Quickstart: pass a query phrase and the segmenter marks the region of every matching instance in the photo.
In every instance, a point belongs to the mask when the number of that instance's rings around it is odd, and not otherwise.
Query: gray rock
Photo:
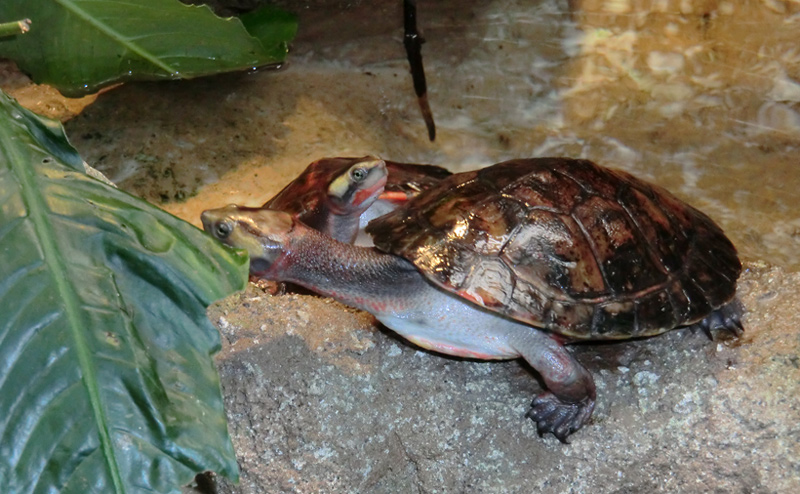
[[[547,492],[800,492],[800,318],[798,314],[800,274],[761,264],[749,264],[740,281],[740,295],[748,310],[745,335],[739,340],[717,333],[713,342],[703,334],[682,330],[643,340],[596,345],[574,345],[573,351],[594,375],[598,389],[598,404],[592,422],[572,436],[568,446],[549,435],[540,439],[532,422],[523,416],[540,385],[534,372],[519,361],[483,362],[451,358],[420,350],[375,325],[370,316],[315,296],[287,295],[272,297],[252,288],[209,309],[212,321],[218,321],[226,343],[219,359],[227,410],[243,479],[237,487],[221,481],[220,491],[235,493],[288,492]]]

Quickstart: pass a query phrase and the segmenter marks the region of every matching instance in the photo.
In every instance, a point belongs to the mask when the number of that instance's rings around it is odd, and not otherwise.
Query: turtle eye
[[[232,233],[233,227],[231,223],[227,221],[224,221],[217,224],[215,228],[215,233],[218,239],[225,239]]]
[[[363,167],[358,167],[351,170],[350,174],[352,179],[357,182],[363,182],[367,177],[369,172]]]

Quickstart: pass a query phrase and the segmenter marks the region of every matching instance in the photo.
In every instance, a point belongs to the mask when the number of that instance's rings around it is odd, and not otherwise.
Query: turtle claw
[[[537,431],[541,437],[545,433],[549,432],[566,445],[568,436],[582,427],[591,417],[595,403],[594,399],[588,397],[578,402],[565,402],[549,391],[536,396],[531,404],[531,408],[526,415],[537,423]]]
[[[741,320],[744,309],[740,301],[736,299],[728,304],[714,311],[702,320],[690,326],[693,331],[699,328],[713,341],[712,330],[720,329],[724,329],[732,333],[737,337],[741,336],[744,331]]]

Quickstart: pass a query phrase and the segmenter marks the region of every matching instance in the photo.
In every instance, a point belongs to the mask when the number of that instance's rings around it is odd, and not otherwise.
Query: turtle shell
[[[620,171],[603,168],[589,161],[561,158],[510,160],[480,170],[452,175],[392,212],[372,221],[367,228],[379,249],[409,259],[433,283],[486,308],[525,323],[577,339],[616,339],[657,334],[679,326],[695,323],[733,299],[741,266],[735,247],[710,218],[663,189]]]

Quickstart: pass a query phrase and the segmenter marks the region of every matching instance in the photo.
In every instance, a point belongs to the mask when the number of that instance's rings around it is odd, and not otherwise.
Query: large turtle
[[[343,242],[352,243],[370,220],[387,213],[425,189],[429,188],[452,173],[438,166],[401,163],[382,160],[369,156],[358,158],[325,158],[314,161],[296,178],[261,207],[288,212],[307,225]],[[371,244],[371,240],[365,240],[362,233],[362,244]]]
[[[568,341],[621,339],[654,335],[677,327],[695,325],[741,332],[741,306],[735,298],[736,282],[742,268],[733,245],[709,217],[660,188],[623,172],[603,168],[589,161],[560,158],[512,160],[475,171],[450,176],[389,214],[372,221],[367,228],[377,248],[346,245],[308,228],[282,213],[228,207],[202,213],[203,228],[225,243],[248,249],[251,257],[251,273],[268,279],[290,281],[374,314],[383,324],[424,348],[452,355],[486,359],[524,358],[542,377],[548,388],[533,400],[528,416],[537,422],[539,433],[552,432],[561,442],[589,420],[595,404],[595,386],[591,375],[563,346]]]

